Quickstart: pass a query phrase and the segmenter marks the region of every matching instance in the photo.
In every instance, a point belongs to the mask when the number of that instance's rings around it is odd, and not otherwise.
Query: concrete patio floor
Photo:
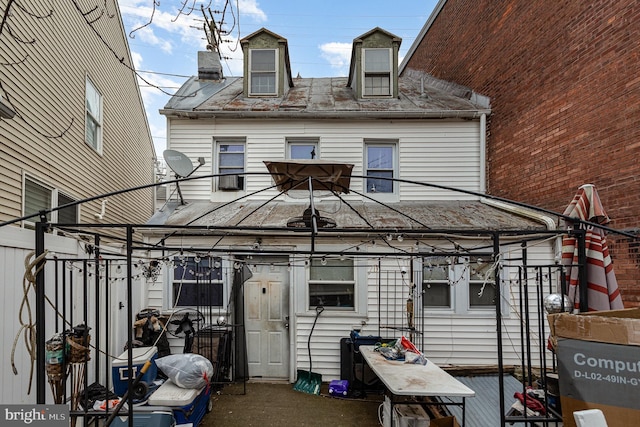
[[[330,396],[327,389],[327,384],[323,384],[320,395],[307,394],[293,390],[293,384],[285,383],[247,382],[245,395],[243,383],[226,384],[220,392],[213,395],[213,410],[204,417],[201,427],[240,426],[258,426],[262,427],[275,426],[343,426],[372,427],[380,426],[378,419],[378,409],[384,399],[381,394],[370,394],[364,399],[339,398]]]

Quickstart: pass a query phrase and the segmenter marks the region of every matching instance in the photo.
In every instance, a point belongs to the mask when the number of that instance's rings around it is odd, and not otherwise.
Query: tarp
[[[577,227],[585,230],[587,305],[587,311],[598,311],[624,308],[619,290],[607,244],[605,231],[595,226],[576,223]],[[564,211],[564,215],[597,224],[604,225],[608,224],[610,220],[603,207],[595,186],[591,184],[586,184],[581,186],[569,205]],[[571,235],[565,235],[563,239],[562,252],[562,264],[566,266],[565,273],[568,297],[574,302],[574,309],[580,309],[579,272],[579,259],[577,239]]]

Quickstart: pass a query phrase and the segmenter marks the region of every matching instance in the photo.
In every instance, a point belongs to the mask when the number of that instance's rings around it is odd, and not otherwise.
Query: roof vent
[[[211,51],[198,51],[198,76],[199,80],[221,80],[223,77],[223,72],[222,67],[218,53]]]

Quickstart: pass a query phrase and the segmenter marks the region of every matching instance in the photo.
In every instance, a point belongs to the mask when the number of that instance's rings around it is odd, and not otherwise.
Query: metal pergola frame
[[[47,213],[103,198],[156,186],[198,179],[218,177],[222,174],[212,174],[141,186],[91,197],[32,215],[1,223],[0,227],[37,216],[41,219],[35,224],[35,254],[37,258],[45,254],[45,234],[53,228],[69,233],[76,232],[93,236],[98,247],[102,240],[115,239],[124,244],[127,269],[127,288],[129,305],[127,315],[128,324],[133,324],[132,301],[133,254],[136,250],[147,251],[179,250],[179,247],[165,246],[165,242],[169,237],[194,236],[224,237],[235,236],[245,236],[258,232],[276,235],[282,232],[281,228],[211,226],[130,224],[52,224],[46,221]],[[584,281],[585,256],[584,243],[584,232],[577,227],[573,229],[539,231],[529,230],[443,229],[437,230],[426,228],[388,229],[337,228],[319,229],[314,220],[310,226],[287,229],[287,233],[299,239],[309,239],[311,249],[296,251],[296,255],[346,255],[356,257],[365,256],[352,247],[339,251],[317,251],[317,243],[340,236],[382,236],[391,232],[422,238],[431,237],[445,237],[450,235],[484,236],[492,242],[492,246],[476,253],[496,255],[500,250],[501,238],[520,239],[524,247],[529,239],[573,233],[577,238],[580,256],[579,261],[581,281]],[[395,179],[397,181],[454,191],[512,204],[576,223],[581,223],[634,238],[635,236],[597,224],[570,218],[558,213],[526,204],[467,190],[462,190],[434,184]],[[45,334],[37,334],[36,389],[38,403],[45,403],[46,380],[45,349]],[[36,330],[44,331],[45,292],[44,259],[41,259],[36,268]],[[442,256],[457,256],[462,254],[458,251],[415,251],[403,254],[395,250],[376,252],[375,256],[415,257]],[[134,234],[142,230],[163,236],[157,244],[152,245],[134,240]],[[265,249],[255,250],[245,249],[236,252],[246,255],[257,253],[261,255],[292,255],[291,250]],[[500,287],[496,286],[497,293],[496,316],[497,325],[501,325]],[[500,376],[503,372],[502,344],[498,345],[498,360]],[[210,252],[229,252],[229,247],[216,247],[206,249]],[[504,422],[504,390],[501,382],[500,392],[502,413]],[[310,197],[313,216],[313,187],[309,178]],[[125,230],[125,237],[110,232],[115,229]],[[587,305],[586,286],[580,287],[586,292],[580,303]],[[498,343],[502,342],[501,327],[497,327]],[[293,188],[302,184],[293,182],[287,185]],[[499,273],[496,268],[496,284],[500,281]],[[132,331],[129,327],[129,342]]]

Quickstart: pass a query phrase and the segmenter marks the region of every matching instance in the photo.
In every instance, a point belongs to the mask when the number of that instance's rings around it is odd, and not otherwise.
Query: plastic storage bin
[[[153,362],[141,379],[141,381],[149,385],[157,378],[157,367],[154,361],[157,359],[157,347],[140,347],[132,349],[132,375],[135,380],[139,371],[149,359]],[[114,393],[122,397],[128,388],[128,353],[126,350],[117,358],[112,361],[112,372]]]

